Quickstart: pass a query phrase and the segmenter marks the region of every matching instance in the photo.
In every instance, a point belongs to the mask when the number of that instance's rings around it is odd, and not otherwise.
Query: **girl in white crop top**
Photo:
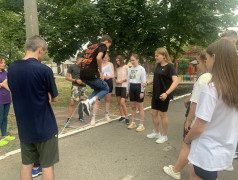
[[[113,84],[112,79],[113,79],[115,75],[114,72],[114,68],[112,63],[110,62],[109,61],[109,57],[107,53],[103,59],[102,64],[102,70],[104,77],[104,81],[108,84],[109,88],[109,93],[104,97],[105,103],[105,118],[109,123],[111,120],[109,116],[109,112],[110,104],[111,95],[113,88]],[[94,105],[93,107],[93,111],[91,123],[92,126],[95,126],[95,119],[98,109],[100,105],[100,101],[97,100]]]

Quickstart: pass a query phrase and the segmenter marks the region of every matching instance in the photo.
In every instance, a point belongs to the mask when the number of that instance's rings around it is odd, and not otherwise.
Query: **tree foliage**
[[[218,38],[218,33],[223,31],[228,27],[237,25],[237,18],[232,11],[238,7],[238,0],[161,0],[69,0],[65,1],[57,0],[38,0],[38,6],[40,34],[46,39],[49,44],[49,56],[54,58],[54,62],[61,62],[76,54],[76,52],[82,50],[82,45],[88,42],[92,43],[96,43],[101,35],[108,34],[112,37],[113,43],[110,49],[110,53],[112,60],[116,55],[120,54],[127,58],[133,53],[137,53],[141,56],[149,58],[154,55],[154,51],[159,47],[166,47],[171,54],[176,58],[183,50],[183,46],[193,45],[197,45],[205,47]],[[6,23],[6,19],[1,15],[7,16],[10,26],[6,25],[0,27],[0,39],[4,39],[4,42],[8,41],[17,46],[18,51],[23,47],[25,38],[24,32],[23,0],[0,0],[0,22]],[[1,52],[10,57],[9,52],[2,52],[2,49],[10,49],[0,42]],[[3,28],[5,32],[11,32],[15,31],[15,33],[3,33]]]

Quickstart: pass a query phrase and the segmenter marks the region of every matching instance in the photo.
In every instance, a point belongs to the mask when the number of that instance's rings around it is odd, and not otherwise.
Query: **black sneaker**
[[[125,122],[128,126],[129,124],[129,119],[125,119]]]
[[[126,119],[124,118],[126,117],[121,117],[118,121],[120,122]]]

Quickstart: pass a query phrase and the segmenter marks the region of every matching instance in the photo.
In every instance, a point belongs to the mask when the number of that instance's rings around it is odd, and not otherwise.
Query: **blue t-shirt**
[[[26,60],[20,60],[16,61],[9,66],[8,71],[8,84],[12,94],[12,98],[18,129],[19,137],[21,142],[28,143],[34,143],[43,142],[48,140],[58,133],[58,130],[56,120],[53,111],[49,102],[48,91],[51,95],[53,99],[58,96],[57,88],[54,79],[53,73],[51,69],[47,66],[42,64],[34,58],[30,58]]]

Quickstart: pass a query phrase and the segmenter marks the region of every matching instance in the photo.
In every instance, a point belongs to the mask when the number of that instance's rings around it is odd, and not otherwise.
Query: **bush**
[[[184,75],[188,73],[188,71],[189,61],[187,60],[181,59],[183,60],[179,60],[178,65],[178,74],[180,75]]]

